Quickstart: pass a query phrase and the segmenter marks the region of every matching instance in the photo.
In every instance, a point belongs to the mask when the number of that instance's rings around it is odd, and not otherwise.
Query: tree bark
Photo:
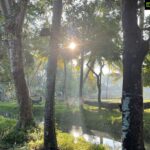
[[[84,62],[84,50],[82,50],[81,53],[81,58],[80,71],[80,82],[79,95],[80,103],[82,106],[83,100],[83,76]]]
[[[87,66],[91,72],[92,71],[93,74],[96,76],[96,79],[97,79],[97,89],[98,89],[98,105],[99,105],[99,111],[101,107],[101,78],[102,78],[102,70],[104,66],[104,62],[102,60],[101,61],[99,61],[99,67],[100,67],[100,71],[99,74],[96,73],[93,68],[91,68],[91,66],[89,66],[89,64],[87,63]],[[93,66],[92,66],[93,67]]]
[[[85,75],[83,80],[83,84],[85,84],[86,81],[91,70],[90,71],[89,67]],[[93,61],[90,63],[90,68],[94,68],[93,67],[95,63],[95,60],[91,60]],[[89,61],[90,61],[90,60],[89,59]]]
[[[31,101],[29,97],[29,93],[25,78],[24,71],[22,51],[22,31],[24,19],[26,12],[28,1],[29,0],[23,0],[17,3],[18,2],[14,2],[12,5],[12,1],[7,0],[0,0],[0,1],[2,12],[5,18],[5,30],[8,36],[8,42],[9,54],[11,66],[11,70],[14,81],[16,92],[17,99],[19,104],[19,117],[18,128],[23,128],[23,129],[31,125],[32,125],[33,121],[32,108]],[[16,6],[17,6],[17,8],[15,12],[14,10]]]
[[[104,65],[101,63],[100,64],[100,72],[98,76],[97,77],[97,81],[98,93],[98,97],[99,109],[101,108],[101,84],[102,74],[102,70]]]
[[[16,90],[16,95],[18,100],[19,106],[19,118],[18,127],[23,129],[29,126],[33,123],[32,106],[31,101],[29,97],[29,93],[25,78],[24,71],[23,63],[22,50],[22,40],[20,35],[16,36],[14,40],[10,40],[9,43],[9,53],[11,65],[11,70],[13,77]]]
[[[142,39],[142,34],[137,24],[137,4],[138,0],[122,0],[122,20],[124,36],[124,43],[123,64],[123,80],[122,101],[122,149],[125,150],[144,150],[143,129],[143,104],[142,77],[141,72],[142,74],[142,65],[144,58],[146,55],[148,51],[148,46],[147,42]]]
[[[64,61],[64,89],[63,90],[64,100],[67,100],[67,64],[65,58]]]
[[[53,16],[51,33],[50,46],[50,55],[48,59],[47,70],[47,78],[46,97],[45,110],[45,114],[44,133],[44,149],[47,150],[55,150],[59,149],[57,147],[56,133],[55,128],[55,103],[54,99],[55,95],[55,81],[56,77],[57,61],[58,51],[59,47],[58,46],[59,40],[59,36],[61,23],[62,5],[62,0],[54,0],[53,5]]]
[[[101,84],[99,76],[97,76],[97,83],[98,95],[98,100],[99,110],[101,106]]]
[[[99,63],[100,71],[98,75],[95,77],[97,77],[97,81],[98,93],[98,97],[99,111],[101,107],[101,89],[102,75],[102,70],[104,66],[104,65],[103,61],[100,61]]]

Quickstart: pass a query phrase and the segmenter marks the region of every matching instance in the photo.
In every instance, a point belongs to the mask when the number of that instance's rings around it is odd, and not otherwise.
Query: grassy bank
[[[84,131],[83,132],[87,133],[91,131],[92,130],[101,131],[107,133],[117,140],[121,140],[121,113],[117,110],[108,110],[103,108],[99,111],[97,107],[90,106],[88,105],[84,105],[84,110],[83,108],[82,113],[77,106],[76,108],[74,105],[70,106],[68,106],[63,102],[56,102],[56,118],[57,126],[58,130],[60,130],[64,132],[70,132],[72,128],[73,124],[75,126],[82,126]],[[1,102],[0,105],[0,113],[3,112],[1,113],[9,112],[6,117],[12,117],[16,118],[17,116],[18,111],[17,106],[15,102],[11,103],[7,103]],[[144,111],[144,131],[145,141],[150,144],[150,109],[148,109]],[[42,122],[43,120],[44,105],[43,103],[40,105],[34,105],[33,108],[34,116],[36,121],[38,122]]]
[[[42,150],[43,144],[43,125],[40,125],[36,128],[31,129],[27,131],[22,131],[24,130],[19,131],[17,130],[16,132],[15,128],[16,120],[12,119],[5,118],[1,116],[0,117],[0,149],[6,149],[11,150],[12,148],[16,150]],[[107,150],[101,145],[94,145],[88,142],[87,142],[82,138],[78,138],[77,142],[75,144],[74,142],[75,140],[73,136],[67,133],[65,133],[59,130],[57,130],[57,139],[60,150],[96,150]]]

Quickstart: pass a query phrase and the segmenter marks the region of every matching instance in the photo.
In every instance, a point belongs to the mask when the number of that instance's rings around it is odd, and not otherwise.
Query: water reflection
[[[111,150],[121,150],[121,142],[116,141],[112,139],[104,138],[103,139],[103,145],[107,145],[110,149]]]
[[[114,140],[114,138],[107,133],[103,132],[100,132],[96,130],[90,130],[90,132],[88,131],[89,132],[82,130],[86,128],[82,128],[79,124],[79,126],[74,126],[73,127],[71,123],[69,127],[67,125],[67,129],[71,128],[70,132],[75,138],[75,142],[77,142],[77,139],[81,136],[87,141],[92,143],[95,144],[103,144],[108,146],[109,148],[109,150],[121,150],[121,142]],[[5,116],[3,117],[15,119],[18,118],[18,114],[12,113],[14,112],[0,111],[0,115]],[[34,115],[36,122],[40,124],[44,124],[44,118],[42,112],[41,114],[36,112],[34,112]],[[149,143],[145,143],[145,147],[147,150],[150,149],[150,145]],[[62,124],[66,127],[66,124],[63,124],[63,123],[59,126],[62,126]],[[65,131],[68,132],[68,130]],[[70,127],[72,126],[72,128]],[[75,121],[75,118],[74,119]]]
[[[100,139],[100,137],[92,135],[84,134],[83,133],[83,138],[88,142],[92,143],[93,144],[98,144],[96,145],[101,144]]]
[[[89,134],[83,133],[82,127],[72,126],[72,128],[70,132],[74,137],[75,139],[74,143],[75,142],[76,144],[78,137],[83,137],[86,141],[91,143],[94,144],[101,144],[106,145],[109,149],[110,150],[121,150],[121,142],[117,141],[114,140],[111,136],[106,133],[106,134],[103,132],[96,131],[92,130],[94,131],[91,130],[91,133],[93,134]],[[96,133],[98,134],[95,134]]]

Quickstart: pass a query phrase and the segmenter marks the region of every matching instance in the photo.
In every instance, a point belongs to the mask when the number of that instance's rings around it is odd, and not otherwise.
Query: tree
[[[85,77],[83,80],[83,64],[83,57],[84,59],[88,58],[87,55],[89,56],[93,55],[92,57],[99,62],[103,56],[107,60],[111,60],[118,59],[120,55],[120,41],[119,28],[120,30],[119,21],[119,10],[115,8],[115,12],[112,8],[108,7],[105,1],[97,2],[99,1],[91,1],[89,2],[86,0],[80,3],[78,3],[74,0],[73,2],[72,0],[72,7],[68,7],[66,15],[68,20],[68,21],[72,22],[73,26],[75,29],[77,38],[81,40],[82,42],[80,49],[82,50],[81,55],[80,76],[80,89],[79,96],[81,100],[82,98],[83,84],[85,81],[90,71],[90,68],[85,75]],[[90,62],[92,67],[91,68],[90,66],[91,70],[95,62]],[[117,5],[110,3],[114,6],[113,7]],[[90,51],[91,55],[90,55],[86,53],[89,53]],[[84,49],[84,55],[82,54]],[[100,14],[102,13],[103,15]]]
[[[57,150],[57,144],[55,126],[55,107],[54,109],[55,103],[54,99],[55,95],[55,81],[56,75],[57,61],[58,51],[59,47],[58,46],[60,34],[61,19],[62,9],[62,0],[54,0],[53,3],[53,14],[51,31],[50,48],[50,52],[48,60],[47,69],[47,84],[46,88],[47,88],[46,94],[45,113],[44,133],[44,149],[47,150]]]
[[[67,100],[67,64],[65,58],[64,61],[64,92],[63,90],[64,99]]]
[[[100,107],[101,103],[101,87],[102,73],[103,73],[102,70],[104,66],[104,61],[103,60],[99,60],[99,65],[100,69],[99,73],[96,73],[92,67],[91,66],[90,67],[88,63],[87,66],[92,73],[96,76],[97,82],[98,94],[98,98],[99,110],[101,106]]]
[[[137,23],[137,22],[138,0],[122,0],[122,21],[124,37],[123,63],[123,79],[122,100],[122,139],[123,145],[122,149],[125,150],[144,150],[143,131],[143,103],[142,82],[142,64],[146,55],[147,55],[149,49],[148,45],[148,41],[144,41],[143,39],[142,32],[140,28]]]
[[[79,93],[80,105],[82,105],[83,101],[83,82],[84,68],[84,50],[81,50],[81,58],[80,62],[81,60],[80,65],[80,80],[79,84],[80,82],[79,89]]]
[[[13,77],[16,90],[16,93],[19,105],[19,113],[20,111],[19,118],[18,127],[23,129],[28,126],[33,122],[32,110],[32,106],[31,101],[29,97],[28,87],[27,86],[24,73],[23,59],[22,52],[23,54],[22,41],[22,30],[28,2],[28,0],[16,1],[18,2],[11,0],[1,0],[0,3],[2,10],[2,15],[4,16],[5,20],[5,31],[7,35],[7,40],[9,52],[9,56],[11,65],[11,69]]]

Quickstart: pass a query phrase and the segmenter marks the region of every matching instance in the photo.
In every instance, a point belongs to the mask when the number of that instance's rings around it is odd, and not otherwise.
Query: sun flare
[[[71,42],[68,47],[69,49],[73,50],[77,47],[76,43],[72,42]]]

